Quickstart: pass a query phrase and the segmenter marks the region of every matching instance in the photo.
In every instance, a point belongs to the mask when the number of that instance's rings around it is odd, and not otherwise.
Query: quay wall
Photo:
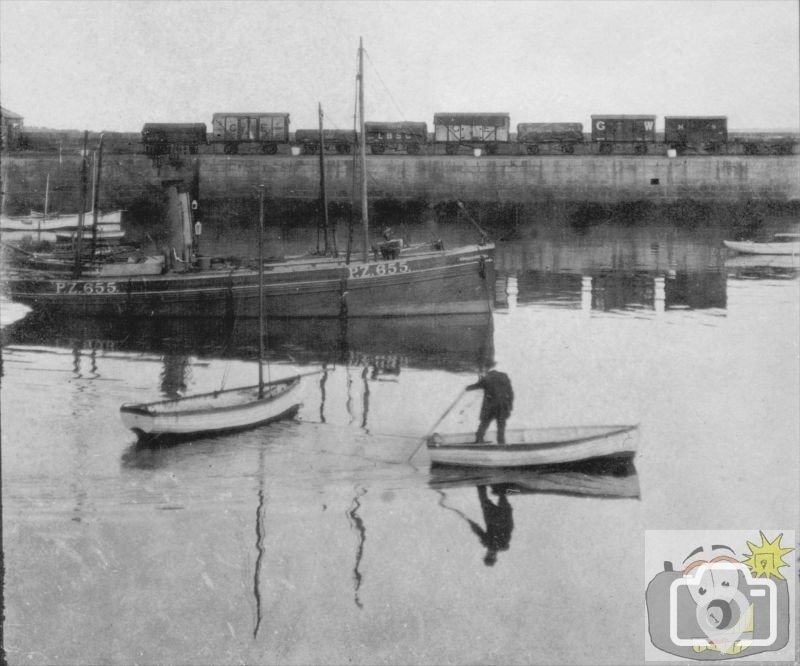
[[[411,201],[436,204],[456,200],[501,204],[532,204],[554,202],[603,205],[643,201],[658,205],[693,201],[734,205],[742,202],[800,203],[800,155],[778,156],[698,156],[670,158],[663,156],[479,156],[369,156],[368,161],[370,203],[382,200]],[[163,204],[164,180],[180,179],[203,204],[255,199],[258,186],[264,183],[269,200],[314,201],[321,196],[318,156],[208,155],[182,157],[180,164],[157,166],[145,155],[104,155],[100,206],[146,210]],[[78,157],[3,155],[3,182],[5,213],[16,214],[43,208],[48,175],[50,211],[74,212],[79,199],[80,165]],[[357,164],[351,155],[326,157],[326,179],[329,202],[350,202]]]

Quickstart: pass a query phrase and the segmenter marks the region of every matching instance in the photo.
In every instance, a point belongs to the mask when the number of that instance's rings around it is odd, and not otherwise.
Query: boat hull
[[[241,431],[294,415],[302,404],[302,378],[294,377],[289,380],[271,384],[263,398],[258,398],[258,386],[253,386],[146,404],[122,405],[120,415],[123,423],[141,439],[183,439]]]
[[[345,263],[337,260],[321,259],[267,265],[264,276],[264,299],[267,315],[271,317],[394,316],[439,314],[471,314],[491,311],[490,296],[493,289],[493,246],[472,246],[446,251],[431,251],[394,260]],[[7,282],[8,295],[14,300],[51,313],[84,316],[257,317],[259,308],[258,271],[246,269],[212,269],[153,276],[137,276],[126,279],[89,278],[76,280],[41,277],[10,278]]]
[[[450,465],[468,467],[524,467],[558,464],[609,457],[617,458],[634,456],[638,448],[638,427],[633,425],[616,426],[595,426],[563,427],[506,431],[506,445],[489,443],[485,444],[475,443],[473,434],[443,435],[434,434],[428,439],[427,446],[431,463],[435,465]]]
[[[726,241],[722,241],[728,249],[744,254],[769,255],[796,255],[800,254],[800,242],[795,241],[783,242],[764,242],[764,243],[745,241]]]

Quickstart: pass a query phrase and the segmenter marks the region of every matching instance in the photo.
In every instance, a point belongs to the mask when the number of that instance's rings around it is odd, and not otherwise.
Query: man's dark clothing
[[[512,412],[514,395],[509,377],[504,373],[492,370],[487,373],[477,382],[467,387],[467,390],[484,389],[484,396],[480,416],[480,423],[476,435],[476,442],[482,442],[489,425],[493,419],[497,421],[497,442],[505,445],[505,429],[506,421]]]
[[[497,506],[488,497],[486,485],[479,485],[478,494],[486,527],[485,531],[473,521],[469,520],[471,528],[479,538],[482,544],[487,550],[487,556],[491,561],[486,564],[493,564],[498,551],[509,550],[511,536],[514,524],[511,506],[504,491],[500,491]]]

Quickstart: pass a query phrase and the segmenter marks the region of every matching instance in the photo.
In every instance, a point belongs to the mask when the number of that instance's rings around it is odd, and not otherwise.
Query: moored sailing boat
[[[262,305],[259,309],[259,340],[258,385],[249,386],[142,404],[123,404],[120,408],[121,417],[126,426],[137,434],[140,439],[183,439],[243,430],[295,415],[301,405],[302,376],[298,375],[265,383],[263,376],[264,340],[264,309]],[[259,255],[263,257],[263,195],[259,242]]]
[[[313,255],[264,264],[264,302],[270,316],[305,317],[362,317],[485,313],[491,311],[490,295],[493,291],[493,245],[482,238],[476,244],[446,249],[436,244],[426,247],[405,248],[393,243],[370,245],[367,198],[367,159],[363,143],[364,105],[363,48],[359,45],[359,110],[361,131],[361,206],[363,226],[363,245],[361,257],[323,257]],[[29,276],[9,279],[7,286],[12,299],[55,314],[90,316],[163,316],[176,317],[219,316],[256,317],[258,312],[259,273],[257,269],[236,267],[225,261],[195,262],[191,260],[191,213],[187,194],[176,191],[183,221],[183,248],[171,249],[175,262],[174,269],[162,275],[147,275],[127,278],[55,279],[51,277]]]

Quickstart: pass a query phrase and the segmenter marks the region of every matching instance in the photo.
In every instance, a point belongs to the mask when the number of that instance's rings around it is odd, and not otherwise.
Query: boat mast
[[[49,203],[49,188],[50,176],[48,172],[46,179],[46,189],[45,193],[44,212],[44,219],[47,219],[48,215]]]
[[[323,124],[323,113],[321,103],[318,103],[319,125],[320,164],[320,185],[321,203],[323,210],[324,252],[326,256],[329,254],[329,233],[328,204],[326,188],[325,159],[325,150]],[[317,247],[318,252],[320,247]]]
[[[259,296],[259,348],[258,371],[259,385],[258,398],[262,399],[264,395],[263,368],[264,346],[263,336],[264,334],[264,314],[263,291],[264,258],[263,246],[264,224],[265,211],[264,200],[264,189],[262,185],[260,195],[259,236],[258,249],[259,261],[258,259],[259,286],[258,292]]]
[[[82,251],[87,188],[87,163],[88,141],[88,130],[84,130],[84,136],[82,154],[80,194],[80,198],[78,218],[78,227],[76,236],[75,251],[75,255],[74,278],[80,278],[81,273]]]
[[[366,158],[366,149],[364,127],[364,84],[363,51],[363,39],[360,37],[359,48],[359,72],[358,76],[359,84],[358,88],[359,94],[359,122],[360,142],[361,168],[361,209],[363,229],[363,260],[365,263],[368,259],[369,235],[367,189]]]
[[[101,132],[98,148],[95,157],[93,185],[92,200],[93,222],[92,230],[91,261],[93,261],[95,256],[98,230],[98,208],[100,181],[102,164],[103,140],[103,135]]]

